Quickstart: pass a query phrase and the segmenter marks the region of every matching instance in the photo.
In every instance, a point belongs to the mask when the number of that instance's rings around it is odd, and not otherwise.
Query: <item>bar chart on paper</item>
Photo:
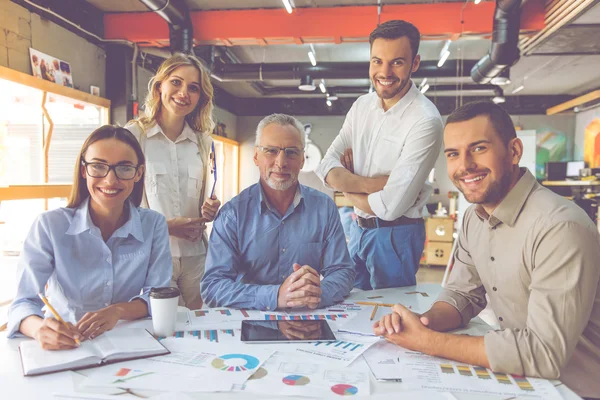
[[[350,317],[350,315],[346,313],[332,314],[294,314],[272,313],[264,313],[264,320],[289,320],[293,321],[306,320],[326,320],[335,321],[341,319],[346,319]]]
[[[338,340],[331,342],[319,342],[302,344],[298,344],[296,348],[297,351],[319,357],[325,358],[333,362],[338,362],[342,365],[348,365],[352,362],[368,349],[372,344],[376,342],[379,338],[356,337],[358,336],[343,334],[336,334]]]
[[[175,338],[180,338],[200,340],[212,342],[221,342],[240,341],[241,329],[205,329],[203,330],[197,330],[177,331],[171,336]],[[158,340],[164,339],[166,337],[159,337]]]
[[[192,310],[188,313],[190,325],[201,325],[214,323],[242,321],[248,319],[261,319],[261,311],[240,309],[218,309],[206,309]]]
[[[395,367],[402,373],[402,381],[412,388],[440,390],[454,392],[480,394],[508,396],[524,396],[531,398],[559,400],[561,396],[550,381],[543,379],[515,376],[501,373],[495,373],[488,369],[482,367],[460,364],[416,352],[398,348],[399,352]],[[367,360],[371,366],[373,360]],[[383,359],[386,355],[380,354]]]

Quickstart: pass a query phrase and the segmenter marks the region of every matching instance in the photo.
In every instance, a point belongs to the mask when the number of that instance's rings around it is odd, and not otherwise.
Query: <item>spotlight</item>
[[[298,86],[299,90],[304,91],[314,91],[316,88],[310,75],[305,75],[301,80],[301,84]]]

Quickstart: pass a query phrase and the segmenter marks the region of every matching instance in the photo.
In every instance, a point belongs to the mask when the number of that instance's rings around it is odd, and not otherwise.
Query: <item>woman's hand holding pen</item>
[[[32,315],[23,320],[20,328],[21,332],[37,340],[42,348],[46,350],[62,350],[75,348],[79,346],[76,341],[84,339],[76,327],[69,323],[64,324],[53,318],[49,318],[43,319],[38,316]]]
[[[203,204],[201,208],[202,216],[207,222],[213,221],[220,207],[221,203],[214,195],[212,198],[208,198]]]

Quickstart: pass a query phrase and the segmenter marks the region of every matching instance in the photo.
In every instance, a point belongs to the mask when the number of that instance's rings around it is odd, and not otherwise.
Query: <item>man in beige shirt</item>
[[[453,112],[448,118],[444,134],[445,150],[449,177],[472,205],[465,213],[452,272],[446,287],[431,309],[419,317],[400,305],[393,306],[393,313],[374,324],[374,332],[405,348],[466,363],[483,366],[498,372],[560,380],[581,396],[600,398],[600,251],[600,238],[593,222],[578,206],[541,186],[527,169],[518,167],[523,148],[508,114],[500,107],[490,102],[477,102],[467,104]],[[483,338],[442,333],[465,325],[487,306],[486,293],[502,329],[488,332]]]

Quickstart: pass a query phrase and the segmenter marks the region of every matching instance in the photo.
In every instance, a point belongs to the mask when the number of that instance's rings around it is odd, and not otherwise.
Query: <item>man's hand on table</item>
[[[385,316],[373,325],[373,330],[376,335],[383,336],[387,340],[409,350],[424,351],[428,343],[429,336],[433,331],[428,328],[429,321],[427,318],[414,313],[400,304],[397,304],[392,307],[392,313]]]
[[[279,289],[278,296],[278,308],[290,308],[307,307],[311,309],[317,308],[321,300],[321,293],[319,273],[308,265],[301,266],[298,264],[293,264],[294,271],[282,284]]]

